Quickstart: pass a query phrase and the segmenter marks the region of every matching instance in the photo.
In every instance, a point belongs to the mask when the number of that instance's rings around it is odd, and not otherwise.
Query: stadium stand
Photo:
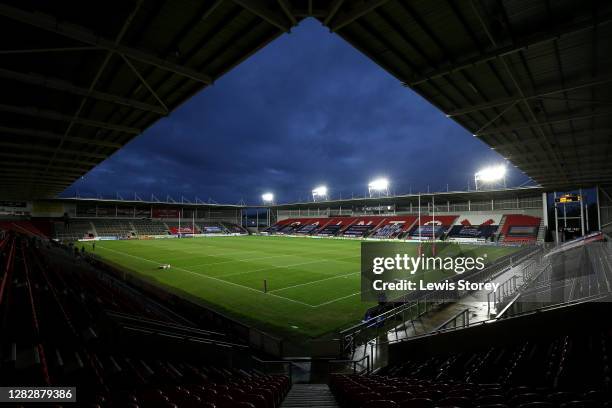
[[[418,238],[420,232],[421,239],[431,239],[433,233],[437,239],[448,239],[453,241],[478,242],[495,240],[497,233],[501,242],[516,244],[528,244],[544,238],[541,223],[541,218],[532,216],[496,213],[482,214],[441,215],[437,216],[422,215],[419,227],[418,217],[413,215],[399,216],[332,217],[326,218],[317,217],[307,218],[289,218],[279,221],[262,231],[267,234],[337,236],[360,238],[366,237],[377,238],[391,238],[414,239]]]
[[[30,221],[26,220],[8,220],[4,221],[0,221],[0,229],[9,230],[14,230],[18,231],[27,235],[32,235],[42,237],[48,237],[49,234],[42,231],[43,229],[48,230],[45,225],[41,224],[40,222],[36,224]]]
[[[347,237],[362,237],[373,236],[379,238],[394,237],[411,226],[417,217],[411,216],[368,216],[364,217],[307,218],[301,219],[291,218],[280,221],[263,231],[269,233],[279,232],[287,234],[333,236],[340,235]],[[378,232],[384,228],[381,234]]]
[[[428,216],[422,216],[418,219],[416,224],[404,236],[405,238],[412,239],[416,239],[420,236],[423,239],[431,239],[433,235],[438,239],[442,239],[458,217],[456,215]]]
[[[497,231],[501,222],[503,216],[500,212],[496,214],[477,215],[465,214],[461,214],[450,230],[447,235],[448,239],[454,241],[468,242],[473,241],[484,241],[492,239],[494,235]]]
[[[91,221],[94,226],[96,233],[97,237],[133,237],[137,234],[134,227],[130,224],[129,220],[115,219],[111,219],[99,218],[97,219],[92,219]]]
[[[54,237],[61,241],[72,241],[85,238],[91,238],[96,237],[95,228],[89,220],[73,219],[67,224],[63,222],[54,222]]]
[[[171,234],[175,235],[180,233],[181,234],[198,234],[200,233],[200,229],[198,225],[193,225],[190,223],[186,225],[184,224],[180,225],[180,227],[178,223],[175,224],[169,223],[169,230]]]
[[[95,218],[90,219],[72,219],[67,225],[63,222],[54,222],[54,232],[51,236],[62,241],[72,241],[86,238],[105,237],[134,238],[142,236],[155,236],[173,234],[178,234],[179,221],[164,221],[148,219],[131,219]],[[233,223],[213,222],[205,222],[201,220],[195,220],[195,233],[218,234],[243,234],[248,233],[243,228]],[[20,221],[21,232],[26,232],[29,227],[34,235],[47,236],[34,227]],[[193,234],[191,220],[181,224],[181,234]]]
[[[373,217],[357,217],[353,218],[348,227],[344,228],[341,233],[342,236],[349,237],[364,237],[368,236],[371,232],[378,228],[384,221],[383,217]]]
[[[562,306],[554,310],[520,316],[478,327],[428,335],[398,344],[390,359],[392,363],[373,375],[334,375],[329,386],[343,407],[387,408],[438,407],[493,408],[537,408],[612,407],[611,381],[612,333],[609,322],[598,321],[589,315],[602,307],[591,303]],[[533,324],[539,324],[547,330],[527,334],[522,330]],[[564,320],[574,318],[576,324],[564,325]]]
[[[139,236],[146,235],[168,235],[168,226],[164,223],[160,221],[156,221],[149,219],[136,219],[131,221],[131,223],[134,227],[136,231]]]
[[[507,243],[534,243],[538,237],[541,222],[541,218],[526,215],[510,214],[504,217],[503,225],[500,232],[500,236],[499,241]]]
[[[352,217],[338,217],[334,218],[329,218],[317,232],[316,235],[323,236],[335,236],[339,234],[343,228],[345,228],[351,224],[355,219]]]
[[[285,221],[287,222],[283,222],[278,228],[276,232],[282,234],[291,234],[297,231],[303,224],[308,222],[310,220],[306,219],[291,219]]]
[[[224,334],[184,325],[189,321],[141,294],[137,296],[128,294],[134,290],[123,286],[64,248],[10,233],[0,240],[2,271],[0,289],[0,309],[3,317],[0,350],[0,383],[7,384],[58,386],[57,385],[77,386],[79,406],[100,407],[212,407],[278,407],[291,386],[286,376],[270,376],[248,368],[238,369],[219,362],[219,356],[246,349],[246,346],[228,340]]]
[[[220,222],[220,223],[229,233],[234,234],[248,234],[247,230],[241,226],[237,224],[228,222]]]
[[[229,233],[228,229],[223,225],[220,223],[213,222],[210,222],[206,223],[199,223],[198,226],[200,230],[201,233],[210,234],[224,234]]]
[[[403,233],[411,228],[417,220],[417,216],[387,216],[383,220],[373,232],[369,237],[376,238],[393,238],[397,237]]]
[[[310,235],[316,232],[325,221],[325,219],[319,218],[315,218],[317,219],[312,219],[305,222],[303,226],[299,228],[296,232],[296,234],[303,235]]]

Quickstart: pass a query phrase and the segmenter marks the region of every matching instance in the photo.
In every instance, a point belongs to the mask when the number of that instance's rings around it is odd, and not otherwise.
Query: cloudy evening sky
[[[242,199],[255,204],[264,191],[273,191],[280,203],[307,199],[312,188],[323,183],[328,186],[333,197],[364,195],[368,180],[378,176],[389,177],[394,193],[447,190],[465,190],[475,171],[484,165],[502,163],[502,158],[438,110],[337,36],[331,34],[314,19],[306,19],[289,34],[284,35],[244,62],[116,153],[64,192],[63,196],[88,196],[120,194],[124,198],[132,198],[135,192],[144,200],[154,194],[162,200],[169,194],[177,200],[182,196],[225,203],[236,203]],[[509,185],[517,185],[526,181],[527,177],[513,169]]]

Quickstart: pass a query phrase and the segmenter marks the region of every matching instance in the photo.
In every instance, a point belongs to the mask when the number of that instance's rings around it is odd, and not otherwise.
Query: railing
[[[251,355],[251,358],[254,363],[254,367],[266,374],[280,374],[289,376],[291,382],[299,381],[293,371],[295,367],[305,363],[316,364],[327,364],[327,375],[335,373],[346,373],[348,368],[349,372],[355,374],[367,374],[371,372],[372,363],[370,355],[365,355],[361,358],[357,359],[340,359],[324,358],[302,357],[294,357],[281,360],[264,360]],[[339,366],[339,369],[333,369]]]
[[[328,368],[329,368],[328,373],[339,373],[340,371],[331,371],[332,364],[340,364],[344,366],[344,367],[348,366],[352,366],[352,374],[367,374],[371,372],[372,362],[371,364],[371,359],[370,355],[366,355],[359,359],[330,360]],[[366,362],[365,367],[360,370],[357,370],[358,365],[364,361]],[[363,364],[360,365],[363,366]]]
[[[501,283],[497,289],[487,294],[487,314],[490,316],[493,309],[498,315],[500,310],[505,309],[508,304],[512,302],[517,298],[517,294],[528,284],[540,278],[546,271],[550,271],[550,264],[543,264],[544,254],[543,250],[534,254],[532,259],[528,260],[522,269],[520,274],[516,274],[510,277],[505,281]]]
[[[370,340],[388,332],[398,326],[397,321],[404,323],[410,322],[414,326],[414,320],[440,305],[458,299],[469,292],[456,290],[457,291],[438,290],[425,293],[415,292],[408,294],[397,300],[400,305],[368,320],[348,328],[340,332],[341,346],[344,353],[349,354],[357,348],[364,345]],[[456,276],[448,280],[468,279],[472,282],[482,282],[492,279],[515,265],[523,262],[533,256],[541,256],[542,250],[539,246],[526,248],[514,254],[501,258],[494,263],[481,270]]]
[[[513,296],[518,290],[521,285],[516,283],[520,275],[514,275],[502,283],[500,285],[496,290],[489,293],[487,293],[487,313],[490,317],[492,309],[490,304],[492,304],[494,310],[498,310],[500,305],[504,303],[504,301]]]
[[[456,329],[460,327],[465,327],[469,326],[470,322],[469,317],[469,308],[466,308],[453,316],[446,321],[435,329],[435,332],[439,331],[443,331],[451,329]],[[461,326],[458,325],[458,321],[461,321]]]
[[[293,362],[285,360],[263,360],[258,358],[254,356],[251,356],[252,360],[259,366],[258,369],[266,374],[284,374],[288,375],[291,383],[293,383]],[[273,371],[269,369],[270,366],[279,367],[281,370]]]

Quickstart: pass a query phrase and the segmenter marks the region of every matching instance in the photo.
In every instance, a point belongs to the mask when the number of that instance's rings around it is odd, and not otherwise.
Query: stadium
[[[606,1],[544,0],[232,0],[202,1],[138,0],[101,2],[1,0],[0,133],[0,405],[17,406],[269,408],[292,407],[416,408],[421,407],[528,408],[612,407],[612,241],[612,110],[612,3]],[[65,192],[148,130],[154,128],[216,82],[298,26],[313,20],[377,65],[473,136],[447,141],[452,149],[476,138],[509,164],[476,169],[466,189],[395,193],[387,177],[363,180],[363,194],[333,197],[328,185],[315,185],[306,199],[280,201],[271,186],[253,204],[152,197],[70,197]],[[505,179],[510,170],[527,174],[531,185],[509,186]],[[435,167],[451,175],[453,163],[435,163]],[[223,166],[234,166],[242,158],[224,157]],[[415,147],[405,160],[424,154]]]

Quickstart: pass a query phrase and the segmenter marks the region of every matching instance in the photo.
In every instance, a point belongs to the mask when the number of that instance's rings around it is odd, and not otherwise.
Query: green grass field
[[[170,239],[115,241],[98,241],[94,253],[112,264],[166,288],[175,293],[198,301],[240,321],[281,337],[315,338],[336,332],[359,322],[372,303],[362,302],[360,295],[360,240],[346,240],[252,236],[236,237],[214,237],[191,239]],[[481,247],[462,245],[462,249],[487,252],[489,262],[514,250],[500,247]],[[171,269],[163,270],[157,268],[164,263],[171,264]],[[263,292],[263,280],[267,280],[268,292]],[[88,252],[92,251],[91,244],[85,244]]]

